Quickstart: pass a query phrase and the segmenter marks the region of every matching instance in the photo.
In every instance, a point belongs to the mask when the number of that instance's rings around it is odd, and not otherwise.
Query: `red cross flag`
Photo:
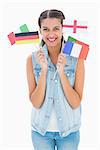
[[[87,31],[88,25],[87,27],[87,22],[80,21],[75,19],[73,20],[66,19],[63,24],[63,28],[65,28],[67,33],[68,30],[70,33],[75,33],[73,34],[80,32],[81,31],[82,32]]]

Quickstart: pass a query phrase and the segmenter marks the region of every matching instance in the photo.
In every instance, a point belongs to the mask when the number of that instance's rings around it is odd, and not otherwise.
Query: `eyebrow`
[[[60,28],[60,26],[55,26],[52,28]],[[49,28],[47,26],[43,26],[42,28]]]

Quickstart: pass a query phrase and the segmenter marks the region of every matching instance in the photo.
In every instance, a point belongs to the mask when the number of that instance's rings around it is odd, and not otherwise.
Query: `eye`
[[[43,28],[43,31],[48,31],[48,29],[47,28]]]
[[[48,29],[43,29],[45,31]]]
[[[54,31],[59,31],[60,30],[57,26],[56,28],[55,26]]]

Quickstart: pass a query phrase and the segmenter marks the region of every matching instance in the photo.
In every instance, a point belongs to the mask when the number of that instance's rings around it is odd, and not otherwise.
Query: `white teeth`
[[[47,39],[51,42],[55,41],[55,39]]]

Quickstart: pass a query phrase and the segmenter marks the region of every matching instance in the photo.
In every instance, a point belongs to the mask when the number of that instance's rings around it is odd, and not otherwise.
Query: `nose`
[[[50,32],[48,36],[50,37],[48,38],[54,38],[55,34],[52,32]]]

